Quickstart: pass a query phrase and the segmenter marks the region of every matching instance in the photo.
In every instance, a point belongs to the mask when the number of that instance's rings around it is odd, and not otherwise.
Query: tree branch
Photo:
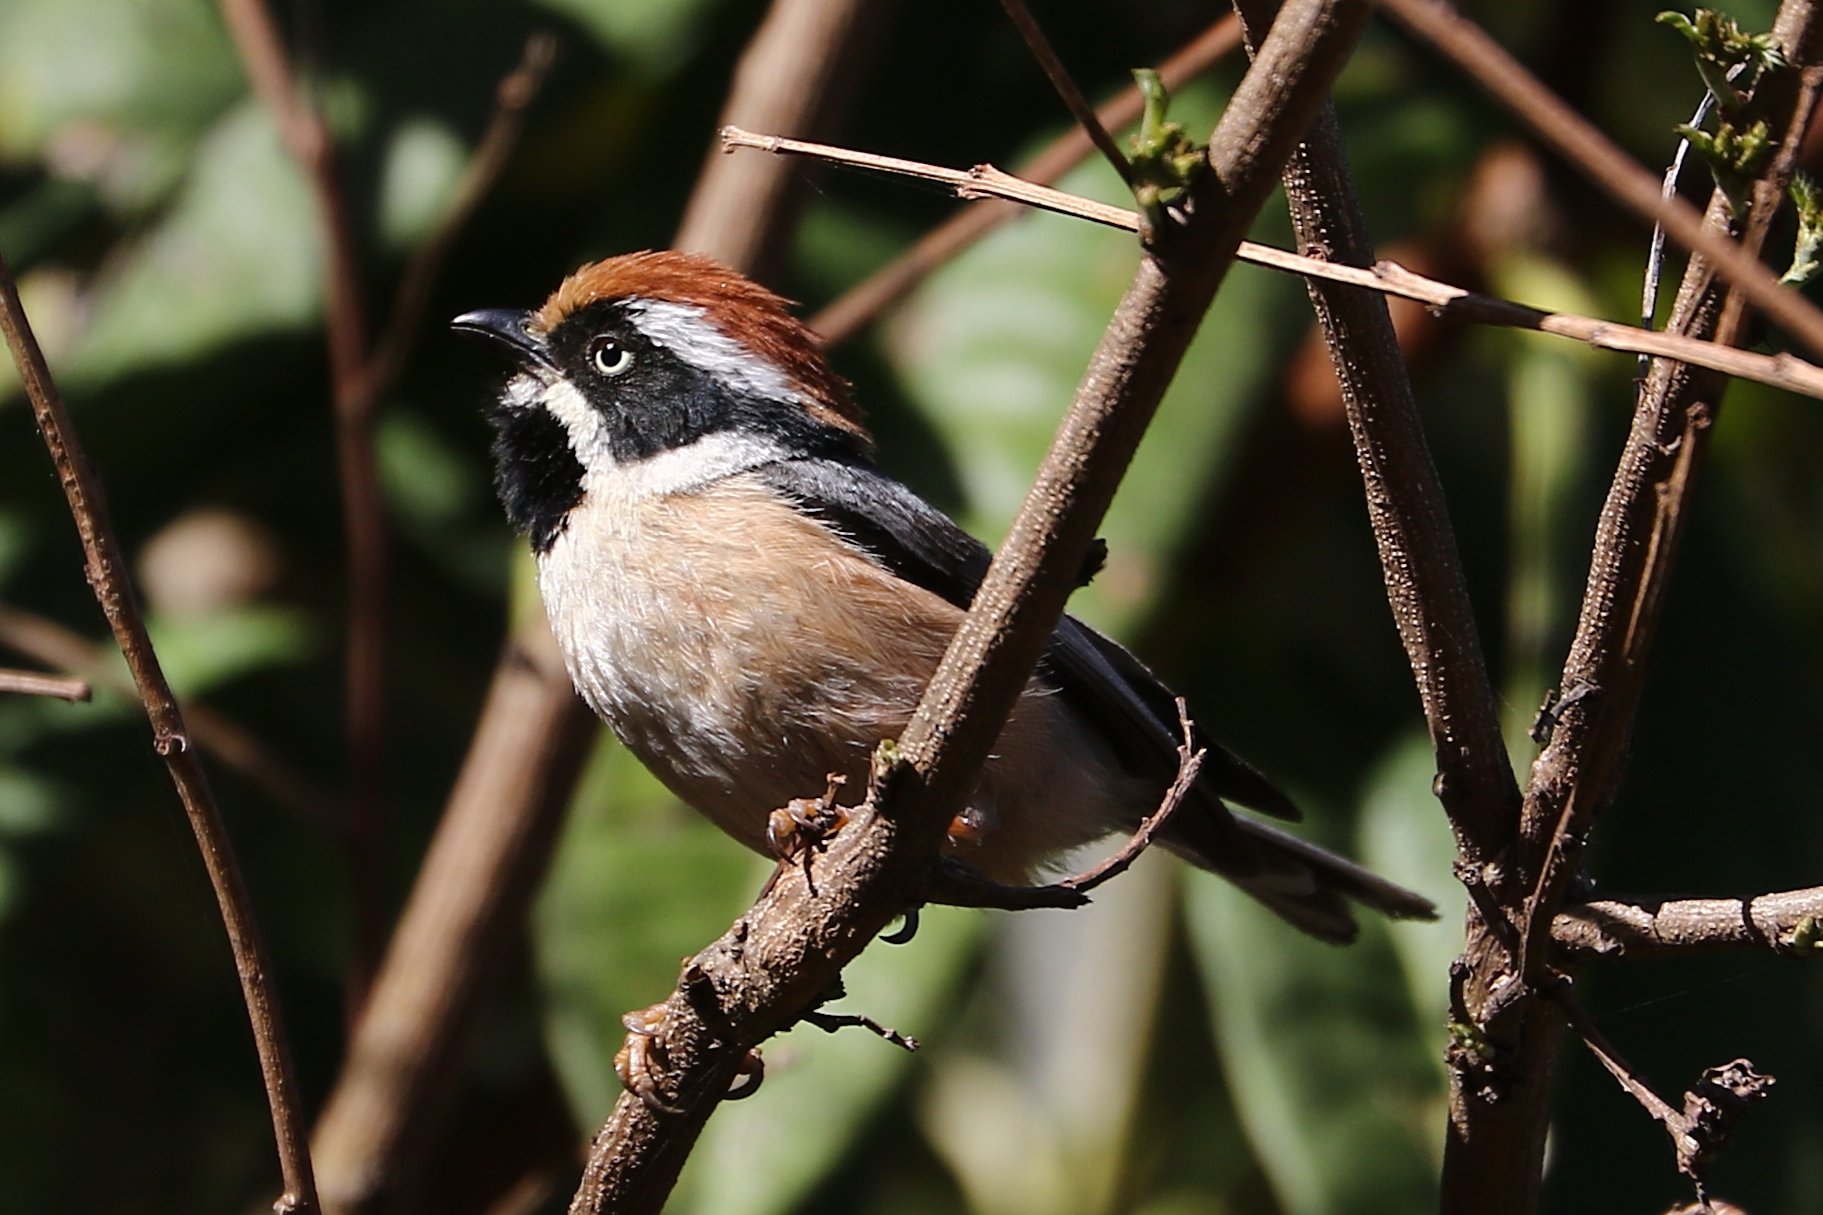
[[[0,668],[0,694],[12,694],[59,699],[72,702],[85,702],[91,698],[91,688],[88,682],[78,678],[11,668]]]
[[[1661,224],[1674,242],[1707,261],[1755,306],[1818,356],[1823,356],[1823,313],[1796,291],[1783,286],[1758,258],[1758,247],[1738,244],[1680,197],[1663,195],[1660,177],[1637,164],[1631,157],[1543,85],[1481,29],[1441,0],[1385,0],[1386,7],[1399,21],[1449,59],[1530,127],[1538,138],[1576,166],[1584,176],[1641,219]],[[1784,42],[1785,50],[1794,63],[1807,62],[1793,42]]]
[[[438,1130],[501,959],[523,930],[527,908],[549,855],[597,724],[573,690],[540,608],[532,608],[507,642],[442,819],[374,980],[368,1013],[355,1024],[345,1061],[315,1134],[326,1205],[332,1213],[377,1211],[410,1189]],[[724,112],[771,115],[790,128],[821,126],[836,107],[830,64],[859,65],[868,5],[817,0],[781,0],[744,54]],[[775,170],[761,175],[718,155],[707,160],[694,196],[724,200],[692,205],[675,242],[751,272],[754,258],[789,231],[778,218],[793,196],[791,176]],[[781,30],[816,34],[794,40]]]
[[[345,664],[347,731],[351,792],[345,830],[355,900],[356,944],[351,976],[350,1007],[359,1007],[383,937],[383,878],[381,858],[384,764],[386,552],[384,509],[372,439],[373,398],[367,373],[367,336],[354,229],[339,174],[333,141],[321,113],[301,93],[297,76],[264,0],[220,0],[222,11],[254,91],[269,113],[311,188],[324,256],[325,323],[349,586]]]
[[[808,323],[828,347],[839,345],[868,324],[940,266],[1022,211],[998,201],[982,201],[966,208],[924,236],[910,248],[818,312]],[[1162,83],[1172,91],[1205,70],[1239,46],[1239,24],[1230,13],[1216,21],[1157,68]],[[1088,158],[1096,148],[1084,129],[1074,126],[1017,169],[1020,178],[1048,186]],[[1119,129],[1138,119],[1144,100],[1137,86],[1129,86],[1094,113],[1104,128]]]
[[[1550,936],[1555,956],[1569,962],[1597,959],[1676,956],[1719,951],[1764,950],[1796,956],[1813,956],[1823,944],[1823,886],[1743,898],[1603,899],[1568,906],[1554,917]]]
[[[1521,825],[1532,886],[1519,921],[1523,936],[1522,975],[1529,984],[1542,978],[1551,923],[1565,886],[1579,864],[1579,842],[1619,783],[1666,586],[1687,520],[1689,499],[1706,452],[1725,383],[1673,364],[1658,364],[1641,387],[1632,427],[1600,518],[1581,615],[1558,688],[1588,690],[1564,701],[1549,741],[1534,763]],[[1795,67],[1767,78],[1756,99],[1780,139],[1780,148],[1739,223],[1741,247],[1758,251],[1785,194],[1823,82],[1817,11],[1809,0],[1786,0],[1774,30]],[[1735,345],[1745,337],[1746,313],[1739,291],[1730,291],[1703,257],[1687,266],[1670,327]],[[1726,234],[1731,207],[1718,191],[1709,205],[1709,224]]]
[[[1264,267],[1417,301],[1441,316],[1474,323],[1524,329],[1580,341],[1596,349],[1663,358],[1823,399],[1823,368],[1787,354],[1765,355],[1675,333],[1649,330],[1599,318],[1541,310],[1525,304],[1473,292],[1416,273],[1396,263],[1382,260],[1369,266],[1334,263],[1243,240],[1236,253],[1239,260]],[[946,185],[960,198],[1002,200],[1127,231],[1139,231],[1137,212],[1040,185],[985,164],[961,170],[724,126],[720,136],[726,149],[750,148],[775,154],[806,156]],[[849,336],[850,316],[837,314],[832,323],[837,337]],[[919,277],[935,264],[915,268]],[[862,323],[872,314],[863,312],[857,320]]]
[[[279,1211],[312,1215],[318,1206],[293,1067],[265,947],[232,849],[199,759],[191,748],[185,722],[154,651],[106,510],[102,491],[26,317],[9,268],[0,257],[0,323],[68,503],[83,548],[87,578],[131,672],[153,731],[153,747],[165,763],[184,808],[213,888],[232,951],[261,1066],[285,1190],[274,1206]]]
[[[1129,189],[1135,184],[1132,164],[1114,140],[1056,53],[1023,0],[1001,0],[1002,6],[1083,133],[1114,169]]]
[[[1213,135],[1210,168],[1194,189],[1184,230],[1162,229],[1109,327],[1039,476],[905,735],[877,768],[868,797],[819,863],[818,898],[810,896],[801,875],[793,868],[720,940],[688,964],[645,1051],[666,1065],[668,1114],[626,1094],[595,1142],[571,1212],[654,1212],[662,1205],[686,1154],[751,1047],[793,1022],[877,933],[906,906],[904,892],[922,874],[1026,681],[1071,589],[1094,528],[1253,215],[1327,89],[1366,17],[1364,4],[1299,0],[1283,15]]]

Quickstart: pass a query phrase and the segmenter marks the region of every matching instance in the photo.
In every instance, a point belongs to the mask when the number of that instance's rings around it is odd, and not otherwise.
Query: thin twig
[[[1093,106],[1089,103],[1022,0],[1001,0],[1002,6],[1076,122],[1129,188],[1135,184],[1132,164],[1105,127]]]
[[[1142,823],[1121,849],[1089,870],[1060,881],[1058,885],[1078,893],[1086,894],[1128,870],[1140,854],[1146,850],[1171,819],[1193,787],[1206,754],[1204,749],[1192,749],[1193,727],[1186,702],[1181,697],[1176,700],[1180,727],[1179,761],[1175,777],[1158,806]]]
[[[1580,844],[1619,783],[1669,578],[1688,519],[1688,504],[1709,446],[1725,383],[1662,363],[1640,388],[1632,426],[1600,517],[1580,618],[1557,686],[1595,689],[1560,710],[1550,741],[1534,762],[1521,823],[1531,888],[1521,912],[1523,980],[1536,984],[1544,978],[1552,919],[1579,861]],[[1719,190],[1711,198],[1708,221],[1720,232],[1738,227],[1743,248],[1759,250],[1779,209],[1823,89],[1823,17],[1811,0],[1785,0],[1774,29],[1795,69],[1768,75],[1755,89],[1778,143],[1770,164],[1736,219]],[[1737,345],[1747,334],[1746,293],[1721,281],[1700,257],[1687,267],[1669,328]]]
[[[91,697],[91,685],[83,679],[12,668],[0,668],[0,694],[12,694],[59,699],[71,702],[87,702]]]
[[[1023,211],[1000,201],[982,201],[961,210],[884,266],[847,291],[812,317],[808,324],[828,346],[839,345],[905,295],[933,271]],[[1172,91],[1239,47],[1239,23],[1230,12],[1211,24],[1206,30],[1157,67],[1163,86]],[[1015,171],[1024,179],[1048,186],[1088,158],[1096,150],[1085,129],[1073,126]],[[1095,112],[1102,126],[1116,130],[1138,119],[1145,101],[1137,86],[1130,85]]]
[[[812,900],[796,870],[786,874],[729,932],[690,963],[646,1046],[646,1055],[668,1061],[665,1095],[682,1113],[665,1113],[626,1093],[593,1144],[571,1215],[609,1211],[630,1215],[659,1210],[700,1130],[752,1047],[793,1020],[904,907],[904,894],[935,855],[954,810],[964,800],[1052,630],[1113,490],[1254,215],[1345,57],[1367,16],[1362,3],[1295,0],[1283,13],[1211,140],[1210,171],[1195,185],[1186,229],[1162,227],[1106,333],[1035,483],[902,740],[877,768],[869,796],[818,863],[820,896]]]
[[[87,578],[128,665],[153,730],[153,748],[164,761],[183,804],[213,888],[233,954],[261,1065],[285,1191],[275,1205],[279,1211],[314,1215],[317,1200],[295,1078],[267,954],[233,851],[196,752],[190,747],[185,722],[151,645],[119,544],[111,528],[100,487],[23,310],[10,270],[0,257],[0,323],[83,544]]]
[[[1744,899],[1691,898],[1669,899],[1603,899],[1568,906],[1555,916],[1551,931],[1554,954],[1565,961],[1593,958],[1680,956],[1699,952],[1763,950],[1799,957],[1823,956],[1823,886],[1757,895]]]
[[[399,374],[419,331],[432,286],[472,215],[491,192],[520,142],[527,113],[556,57],[558,41],[554,34],[539,31],[527,39],[518,65],[497,85],[495,110],[484,133],[470,157],[443,216],[430,236],[415,250],[402,273],[388,319],[367,366],[365,392],[371,398],[382,397]]]
[[[1654,328],[1664,262],[1665,232],[1663,222],[1655,220],[1649,244],[1646,269],[1642,284],[1640,326],[1646,329]],[[1662,179],[1661,197],[1668,198],[1674,196],[1690,146],[1689,137],[1680,137],[1670,163]],[[1689,126],[1700,127],[1714,107],[1715,95],[1706,90],[1703,99],[1693,114]],[[1651,365],[1647,356],[1641,355],[1637,372],[1642,379],[1648,372]]]
[[[1705,225],[1703,215],[1679,197],[1662,197],[1659,177],[1643,167],[1541,83],[1481,29],[1442,0],[1385,0],[1385,7],[1412,32],[1418,35],[1526,123],[1536,136],[1576,166],[1585,177],[1643,220],[1661,222],[1678,245],[1705,258],[1754,305],[1819,357],[1823,355],[1823,313],[1797,292],[1780,284],[1777,276],[1723,231]]]
[[[1567,1021],[1590,1051],[1628,1094],[1632,1097],[1675,1138],[1684,1132],[1684,1121],[1680,1113],[1661,1098],[1622,1060],[1581,1005],[1566,981],[1557,984],[1552,990],[1553,999],[1563,1010]]]
[[[597,727],[593,715],[575,694],[540,609],[532,609],[506,642],[454,787],[374,981],[369,1011],[360,1018],[315,1136],[325,1200],[332,1212],[378,1211],[412,1186],[444,1121],[472,1042],[472,1030],[496,989],[500,961],[523,933],[525,918]],[[862,69],[870,2],[838,5],[782,0],[774,8],[744,54],[724,112],[767,114],[795,129],[823,126],[839,103],[838,75]],[[761,252],[780,243],[800,175],[777,170],[761,175],[716,154],[708,158],[675,241],[751,273]],[[500,147],[492,134],[480,148]]]
[[[1764,355],[1712,342],[1576,314],[1553,312],[1482,294],[1420,275],[1394,262],[1382,261],[1370,267],[1335,264],[1252,242],[1243,242],[1236,255],[1238,260],[1311,278],[1358,287],[1423,303],[1441,315],[1475,323],[1530,330],[1576,340],[1597,349],[1636,354],[1645,353],[1823,399],[1823,367],[1786,354]],[[940,183],[964,199],[995,198],[1128,231],[1138,231],[1138,213],[1033,183],[988,165],[962,170],[724,126],[721,139],[727,148],[750,148],[778,154],[807,156],[875,171]]]
[[[190,738],[198,748],[239,774],[274,800],[322,828],[341,830],[343,808],[248,729],[205,704],[192,700],[184,710]],[[53,620],[11,606],[0,605],[0,645],[41,663],[79,672],[95,686],[113,691],[129,701],[137,698],[132,680],[106,659],[105,649]]]
[[[354,890],[356,941],[351,964],[349,1007],[357,1009],[364,996],[384,935],[384,875],[381,854],[384,806],[385,648],[387,537],[373,437],[373,394],[355,233],[331,135],[321,112],[301,93],[298,76],[264,0],[220,0],[221,8],[252,87],[272,117],[312,191],[324,252],[325,323],[348,578],[345,667],[347,732],[351,793],[345,833]]]

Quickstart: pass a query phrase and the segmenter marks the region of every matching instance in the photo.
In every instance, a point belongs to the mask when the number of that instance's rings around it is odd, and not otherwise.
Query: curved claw
[[[915,936],[919,927],[919,909],[913,908],[903,913],[901,927],[890,933],[882,934],[878,939],[883,943],[890,945],[902,945],[910,942]]]
[[[659,1113],[678,1114],[684,1112],[665,1098],[662,1087],[663,1051],[656,1038],[667,1016],[664,1004],[660,1003],[648,1008],[627,1013],[621,1020],[629,1034],[614,1058],[614,1069],[622,1087],[634,1095],[649,1109]]]
[[[764,1061],[758,1048],[749,1051],[742,1061],[735,1080],[722,1099],[729,1102],[743,1100],[757,1092],[763,1083],[765,1074]]]

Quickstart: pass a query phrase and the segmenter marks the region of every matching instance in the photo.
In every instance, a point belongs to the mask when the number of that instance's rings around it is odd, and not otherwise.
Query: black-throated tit
[[[764,852],[769,812],[822,789],[830,772],[863,783],[875,744],[901,734],[987,569],[989,551],[917,494],[875,468],[861,417],[812,336],[776,295],[705,257],[650,251],[608,259],[579,269],[537,311],[483,310],[457,317],[454,326],[502,342],[519,365],[492,412],[497,489],[511,522],[530,538],[548,617],[577,690],[664,784],[742,843]],[[1124,648],[1065,615],[951,835],[951,848],[991,877],[1017,881],[1076,845],[1137,826],[1175,775],[1178,722],[1173,695]],[[1229,812],[1222,799],[1294,819],[1291,802],[1240,758],[1201,737],[1208,753],[1193,791],[1162,837],[1166,847],[1231,880],[1299,928],[1332,942],[1356,933],[1347,898],[1400,917],[1435,914],[1425,899],[1283,831]]]

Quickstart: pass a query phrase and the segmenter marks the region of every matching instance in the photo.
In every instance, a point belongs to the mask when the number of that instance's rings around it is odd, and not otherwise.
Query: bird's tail
[[[1232,821],[1246,839],[1258,863],[1231,867],[1201,850],[1185,850],[1192,861],[1223,875],[1291,924],[1319,939],[1340,945],[1354,940],[1359,930],[1349,902],[1355,902],[1396,918],[1435,919],[1437,907],[1423,896],[1387,880],[1356,863],[1273,826],[1236,814]]]

